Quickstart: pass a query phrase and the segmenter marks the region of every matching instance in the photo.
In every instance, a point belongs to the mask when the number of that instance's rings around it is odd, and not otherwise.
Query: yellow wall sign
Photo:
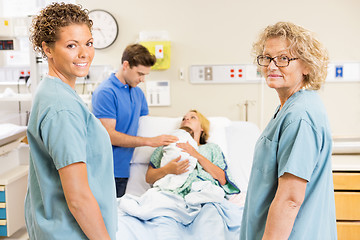
[[[157,59],[155,64],[152,68],[152,69],[157,70],[162,70],[167,69],[170,67],[171,47],[171,42],[169,41],[144,41],[139,43],[144,46],[148,49],[150,53],[154,54],[156,58]]]

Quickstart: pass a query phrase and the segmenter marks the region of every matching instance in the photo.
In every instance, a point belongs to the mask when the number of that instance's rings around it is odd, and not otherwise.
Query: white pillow
[[[181,122],[181,118],[159,117],[146,116],[142,116],[139,120],[139,128],[136,136],[145,137],[153,137],[158,136],[163,134],[167,134],[179,127]],[[151,155],[155,149],[154,147],[143,146],[143,147],[136,147],[132,158],[131,163],[144,163],[148,164],[150,160]]]
[[[139,127],[137,135],[139,136],[146,137],[152,137],[164,134],[168,134],[174,130],[180,127],[181,122],[182,118],[178,117],[179,118],[165,117],[143,116],[139,118]]]
[[[210,122],[210,126],[208,142],[210,142],[218,144],[222,150],[226,158],[228,155],[228,148],[226,132],[226,127],[230,126],[231,122],[228,118],[222,117],[209,117],[208,119]]]
[[[179,128],[181,123],[181,117],[174,118],[170,117],[164,117],[142,116],[139,121],[139,127],[138,131],[137,136],[146,137],[154,137],[163,134],[169,134],[174,130]],[[209,117],[210,124],[209,137],[208,141],[218,144],[221,147],[226,157],[227,153],[227,146],[226,133],[225,129],[230,125],[231,121],[224,117]],[[150,158],[155,148],[146,146],[135,148],[131,163],[149,163]]]
[[[255,146],[257,140],[260,135],[260,131],[258,127],[254,123],[248,122],[237,121],[233,121],[230,125],[226,130],[226,135],[228,142],[228,156],[227,161],[231,173],[237,186],[242,190],[240,191],[246,191],[250,175],[252,165]]]

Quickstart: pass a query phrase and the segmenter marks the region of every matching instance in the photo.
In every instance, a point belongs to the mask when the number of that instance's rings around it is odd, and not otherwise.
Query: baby
[[[189,175],[194,169],[196,167],[197,159],[191,156],[189,153],[182,151],[183,150],[175,145],[178,143],[184,143],[188,142],[194,149],[198,150],[197,142],[193,138],[194,134],[192,130],[188,127],[184,126],[174,131],[171,135],[177,136],[179,140],[176,142],[163,147],[163,156],[161,160],[161,168],[167,164],[174,159],[180,156],[182,158],[178,161],[182,161],[188,159],[190,165],[187,172],[178,175],[174,174],[169,174],[160,179],[154,183],[153,187],[158,187],[163,190],[174,190],[179,187],[180,187],[184,184],[186,180]]]

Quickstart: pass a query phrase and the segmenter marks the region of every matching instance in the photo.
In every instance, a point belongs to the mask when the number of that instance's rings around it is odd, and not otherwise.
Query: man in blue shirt
[[[145,76],[149,74],[151,67],[156,63],[156,58],[143,46],[139,44],[131,44],[124,50],[122,58],[122,64],[118,72],[112,74],[109,78],[102,82],[98,88],[94,91],[92,99],[92,106],[94,115],[99,119],[108,132],[113,146],[114,169],[117,197],[120,197],[125,194],[126,186],[129,177],[130,163],[133,153],[135,147],[144,146],[156,147],[170,144],[171,143],[177,141],[176,137],[168,135],[164,135],[148,138],[136,136],[138,128],[139,120],[140,116],[149,115],[148,107],[145,96],[141,89],[136,86],[140,83],[144,82]]]

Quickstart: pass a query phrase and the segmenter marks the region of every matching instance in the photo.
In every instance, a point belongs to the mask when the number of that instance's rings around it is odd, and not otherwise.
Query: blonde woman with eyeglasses
[[[245,240],[268,239],[312,239],[325,239],[329,240],[337,238],[331,161],[332,139],[328,118],[323,104],[317,92],[325,80],[327,72],[328,56],[327,51],[311,32],[297,25],[287,22],[279,22],[274,25],[268,26],[260,35],[253,47],[259,69],[264,77],[268,86],[277,92],[280,103],[256,144],[253,164],[242,222],[240,239]]]

